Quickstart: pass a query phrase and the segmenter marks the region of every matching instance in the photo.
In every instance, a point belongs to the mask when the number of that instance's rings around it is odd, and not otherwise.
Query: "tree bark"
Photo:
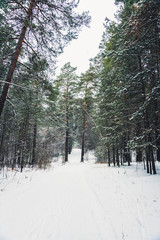
[[[142,151],[139,149],[137,149],[136,152],[136,162],[142,162]]]
[[[68,83],[69,85],[68,80],[67,78],[66,94],[66,128],[65,143],[65,162],[69,161],[68,160],[69,146],[69,110],[68,95],[69,86]]]
[[[33,142],[32,157],[32,167],[36,162],[36,147],[37,143],[36,145],[37,131],[37,123],[35,123],[33,129]]]
[[[3,153],[2,152],[4,139],[6,127],[6,124],[5,121],[2,127],[2,132],[0,144],[0,164],[2,161],[3,157]]]
[[[68,122],[66,123],[67,131],[66,129],[65,143],[65,162],[69,161],[68,160],[68,152],[69,140],[68,142],[69,135],[68,126]]]
[[[123,154],[122,145],[121,143],[120,152],[120,157],[121,165],[123,165]]]
[[[144,127],[146,131],[148,128],[149,123],[148,118],[148,112],[147,108],[145,112],[145,110],[143,110],[144,122]],[[145,84],[143,78],[142,79],[141,87],[142,95],[142,100],[144,104],[146,100]],[[145,150],[146,154],[146,159],[147,173],[149,173],[150,172],[149,167],[149,150],[147,146]],[[143,69],[142,68],[141,56],[138,56],[138,59],[139,69],[141,73]],[[146,135],[145,137],[145,143],[149,142],[148,141],[148,137]]]
[[[110,154],[110,150],[108,146],[108,165],[110,168],[111,161]]]
[[[22,46],[22,44],[24,40],[27,28],[29,24],[31,16],[32,16],[33,9],[35,4],[35,0],[31,0],[27,15],[23,28],[22,28],[20,36],[14,53],[12,57],[11,63],[9,69],[4,86],[3,87],[2,92],[0,98],[0,116],[1,116],[4,106],[7,96],[9,88],[9,84],[12,80],[13,75],[20,53]]]
[[[81,158],[81,162],[84,162],[84,155],[85,141],[85,136],[86,122],[86,99],[84,102],[83,117],[83,121],[82,136],[82,143]]]
[[[156,143],[157,150],[156,153],[157,157],[157,161],[159,161],[160,163],[160,132],[157,127],[159,123],[159,118],[157,113],[159,109],[158,108],[158,103],[156,99],[155,110],[156,112],[155,117],[155,125],[156,129],[155,133]],[[159,32],[159,21],[157,21],[157,23],[155,31],[156,42],[157,48],[156,46],[157,50],[156,48],[157,54],[157,78],[160,79],[160,47]],[[160,12],[160,7],[159,10]]]
[[[142,158],[143,156],[141,148],[138,146],[136,149],[136,162],[142,162]],[[142,133],[142,129],[141,131],[142,127],[140,121],[137,121],[136,126],[136,135],[137,137],[141,135]]]
[[[113,149],[112,147],[113,155],[113,161],[114,167],[116,165],[115,152],[115,144],[113,142]]]
[[[118,141],[116,139],[116,161],[118,168],[120,166],[119,161],[119,154]]]

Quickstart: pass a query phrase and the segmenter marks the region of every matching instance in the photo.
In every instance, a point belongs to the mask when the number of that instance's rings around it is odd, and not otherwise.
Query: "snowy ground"
[[[160,240],[160,174],[153,176],[147,175],[140,165],[128,167],[114,168],[109,168],[104,164],[94,164],[92,159],[84,164],[79,163],[80,157],[80,150],[75,149],[67,164],[55,163],[50,170],[25,171],[23,174],[14,172],[8,173],[8,180],[1,175],[0,194],[0,240],[121,240]]]

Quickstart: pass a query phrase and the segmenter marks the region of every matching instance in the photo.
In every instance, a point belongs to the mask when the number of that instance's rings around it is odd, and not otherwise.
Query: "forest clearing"
[[[152,240],[160,240],[160,234],[159,223],[160,215],[160,198],[159,191],[160,187],[159,174],[151,176],[144,172],[142,164],[134,164],[130,167],[126,166],[119,168],[109,168],[103,164],[96,164],[92,154],[88,155],[88,159],[84,164],[80,162],[80,149],[74,149],[67,164],[62,164],[62,161],[54,162],[49,170],[26,171],[22,173],[18,173],[5,189],[0,191],[0,210],[1,214],[0,223],[0,240],[7,240],[68,240],[72,239],[81,240]],[[160,164],[158,168],[160,172]]]

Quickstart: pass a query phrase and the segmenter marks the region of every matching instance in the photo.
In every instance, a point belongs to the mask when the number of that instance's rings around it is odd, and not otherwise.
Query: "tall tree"
[[[72,112],[71,112],[73,101],[74,91],[75,93],[76,82],[78,81],[78,77],[75,72],[76,70],[77,69],[73,67],[69,64],[71,63],[67,63],[61,68],[61,72],[60,74],[57,78],[55,82],[56,86],[59,90],[60,95],[59,96],[59,103],[57,103],[61,105],[62,117],[64,114],[65,122],[65,162],[69,161],[68,160],[68,153],[70,152],[71,136],[71,124],[72,126],[71,118]]]
[[[72,10],[77,7],[77,3],[74,1],[70,2],[66,1],[58,1],[55,3],[50,0],[44,1],[33,0],[21,2],[22,1],[14,1],[8,2],[7,18],[8,24],[14,28],[18,39],[17,45],[13,53],[10,65],[3,88],[0,98],[0,115],[1,115],[7,96],[11,80],[20,55],[21,49],[24,44],[33,51],[41,52],[41,54],[46,54],[46,50],[48,50],[47,55],[51,54],[55,56],[62,51],[63,47],[67,43],[72,39],[77,37],[77,34],[82,25],[87,25],[90,20],[87,13],[77,14]],[[52,44],[54,41],[54,45]]]
[[[148,173],[152,174],[156,174],[155,161],[159,159],[159,125],[157,121],[159,112],[159,34],[159,14],[160,6],[159,1],[142,1],[136,0],[120,1],[116,0],[117,3],[122,2],[122,7],[119,16],[119,23],[106,22],[106,31],[103,36],[100,53],[102,61],[101,73],[99,75],[100,86],[97,100],[98,104],[97,112],[99,113],[95,119],[98,125],[102,135],[101,140],[97,146],[96,152],[100,161],[106,158],[110,166],[111,161],[115,165],[119,165],[119,160],[123,161],[127,161],[129,166],[131,161],[131,150],[136,151],[136,160],[141,161],[145,158]],[[154,157],[156,152],[157,158]]]
[[[80,92],[82,93],[82,97],[83,101],[81,108],[82,108],[82,130],[81,149],[81,162],[84,162],[84,158],[85,150],[87,151],[89,148],[89,146],[87,148],[87,141],[89,145],[89,136],[87,136],[87,132],[89,132],[89,123],[93,120],[89,119],[90,113],[94,107],[93,98],[94,100],[95,90],[95,78],[96,80],[95,74],[93,71],[92,66],[91,69],[90,69],[85,73],[81,75],[80,80],[79,87],[80,85]],[[91,132],[90,133],[91,135]]]

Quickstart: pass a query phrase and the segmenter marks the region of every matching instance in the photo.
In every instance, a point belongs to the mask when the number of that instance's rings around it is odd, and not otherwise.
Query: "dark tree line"
[[[132,1],[116,1],[117,3],[121,2],[121,8],[118,14],[118,23],[109,21],[106,18],[105,30],[100,47],[99,62],[95,59],[97,63],[93,62],[93,67],[97,68],[96,64],[98,63],[100,71],[96,73],[100,85],[97,89],[97,98],[98,106],[95,112],[96,115],[95,119],[102,136],[99,135],[99,142],[96,148],[96,152],[99,162],[107,161],[109,165],[112,163],[118,166],[126,162],[130,165],[134,151],[137,162],[144,162],[144,166],[150,174],[156,174],[155,160],[160,161],[160,126],[159,122],[160,112],[160,80],[159,76],[160,64],[160,2],[155,0],[143,1],[134,0]]]
[[[0,2],[0,89],[1,90],[0,99],[0,163],[1,167],[7,166],[13,168],[18,166],[22,169],[27,165],[33,166],[38,164],[41,166],[47,164],[53,156],[56,156],[62,152],[62,134],[61,127],[57,121],[58,110],[55,102],[57,98],[57,90],[53,88],[51,75],[53,75],[57,56],[63,51],[65,45],[78,36],[79,31],[83,25],[88,25],[90,19],[87,12],[79,14],[74,11],[78,4],[76,1],[72,1],[32,0],[22,1],[18,0],[12,1],[9,0]]]
[[[117,5],[121,2],[121,8],[117,14],[118,22],[112,22],[106,19],[105,25],[105,29],[102,40],[100,44],[100,52],[91,62],[89,70],[81,76],[77,82],[78,92],[83,93],[79,100],[82,109],[80,122],[77,126],[80,137],[78,141],[82,149],[81,160],[83,163],[85,151],[90,149],[94,149],[98,162],[106,162],[110,165],[119,166],[125,163],[130,165],[133,159],[133,153],[137,162],[143,162],[148,174],[156,174],[156,169],[155,162],[160,160],[160,127],[159,123],[160,109],[160,96],[159,92],[160,86],[159,70],[160,58],[160,38],[159,34],[160,26],[160,5],[159,1],[140,1],[116,1]]]

